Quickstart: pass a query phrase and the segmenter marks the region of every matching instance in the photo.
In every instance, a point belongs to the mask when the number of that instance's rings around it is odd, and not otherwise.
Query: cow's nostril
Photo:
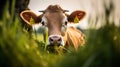
[[[53,41],[55,41],[51,38],[48,40]]]
[[[59,37],[58,41],[62,41],[61,37],[60,39]]]

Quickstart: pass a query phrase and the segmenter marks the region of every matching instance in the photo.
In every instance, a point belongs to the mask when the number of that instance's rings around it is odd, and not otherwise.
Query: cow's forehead
[[[47,12],[43,15],[46,17],[56,19],[54,18],[60,19],[64,18],[65,14],[62,12]]]
[[[63,9],[58,5],[49,5],[45,11],[45,12],[49,11],[50,12],[63,12]]]
[[[65,17],[64,10],[58,5],[49,5],[45,11],[44,14],[45,17],[51,19],[57,20],[61,20]]]
[[[62,23],[63,19],[64,21],[65,16],[64,12],[60,11],[55,11],[57,12],[52,11],[54,12],[48,11],[47,11],[43,14],[44,16],[44,18],[45,16],[49,24],[50,21],[50,23],[53,22]]]

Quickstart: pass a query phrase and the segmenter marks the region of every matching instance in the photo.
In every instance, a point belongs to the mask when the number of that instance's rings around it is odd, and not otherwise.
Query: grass
[[[45,49],[44,51],[45,43],[43,42],[43,38],[41,34],[37,35],[37,37],[36,39],[34,32],[31,38],[29,34],[29,33],[23,30],[20,25],[20,22],[17,17],[14,21],[11,17],[8,18],[6,14],[6,13],[8,10],[8,4],[7,4],[4,11],[3,18],[4,19],[0,20],[0,67],[115,67],[118,65],[119,67],[120,53],[120,35],[119,30],[120,32],[120,26],[118,26],[118,27],[113,24],[107,24],[104,26],[96,30],[97,29],[90,29],[85,33],[87,37],[86,41],[86,46],[84,47],[79,47],[79,48],[78,52],[74,52],[74,50],[72,50],[72,48],[70,53],[60,54],[48,53]]]

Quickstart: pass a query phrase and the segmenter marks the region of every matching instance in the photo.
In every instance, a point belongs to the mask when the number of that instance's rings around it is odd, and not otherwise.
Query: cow
[[[33,12],[29,10],[23,11],[20,13],[21,18],[29,25],[32,27],[33,26],[36,24],[42,24],[42,26],[46,27],[48,30],[48,38],[47,40],[48,42],[47,46],[62,46],[66,48],[70,48],[68,47],[73,46],[77,52],[79,46],[84,46],[85,42],[85,36],[81,31],[76,28],[72,26],[70,26],[67,24],[76,23],[78,22],[87,14],[83,11],[79,10],[73,11],[70,15],[65,12],[69,11],[67,10],[62,9],[59,5],[50,5],[44,10],[39,12],[42,12],[42,14],[38,16]],[[79,21],[75,22],[74,23],[75,20],[76,19]],[[31,20],[33,20],[35,21],[31,23]],[[45,37],[45,32],[44,35]]]

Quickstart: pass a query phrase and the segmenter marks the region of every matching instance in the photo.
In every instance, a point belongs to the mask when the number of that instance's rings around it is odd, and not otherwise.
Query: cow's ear
[[[24,10],[26,11],[22,11],[20,14],[20,17],[28,24],[31,26],[36,23],[39,23],[38,18],[38,16],[36,14],[29,10]]]
[[[71,22],[78,23],[82,18],[83,20],[83,17],[87,14],[83,11],[78,10],[73,12],[68,16],[68,21]]]

